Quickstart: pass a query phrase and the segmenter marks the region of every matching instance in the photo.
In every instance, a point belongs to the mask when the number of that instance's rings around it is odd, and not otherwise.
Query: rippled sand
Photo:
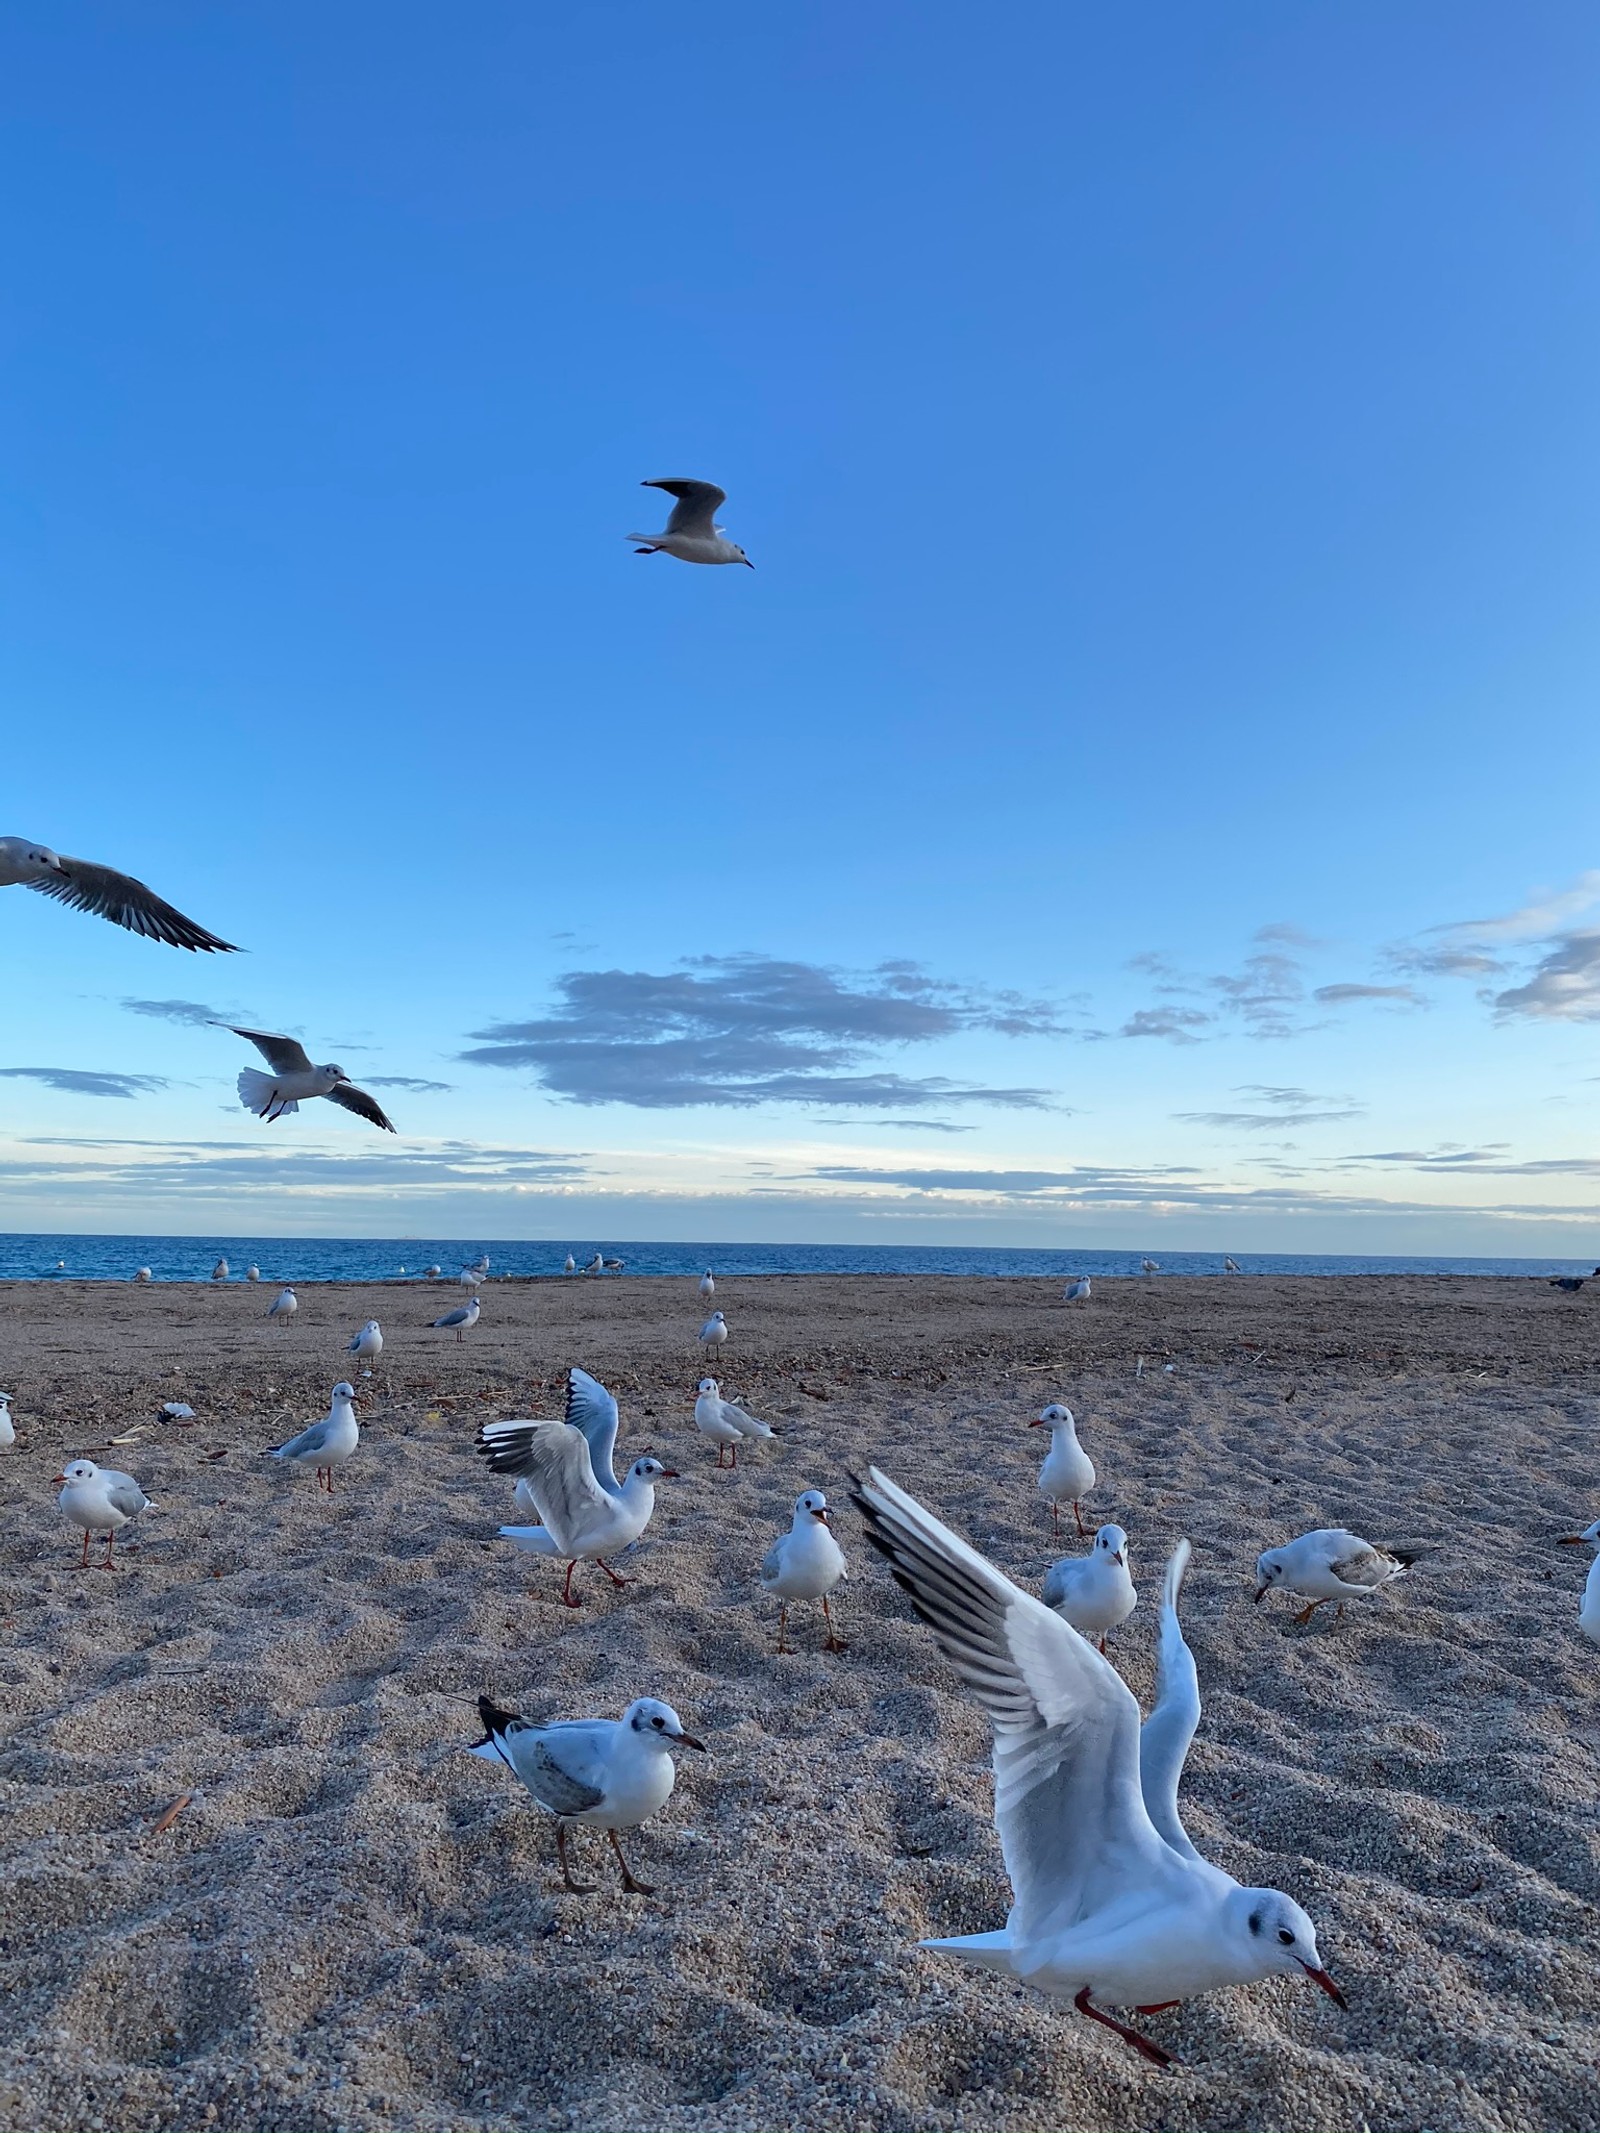
[[[423,1329],[459,1292],[383,1286],[306,1290],[289,1332],[264,1325],[260,1290],[0,1287],[0,1380],[14,1387],[22,1445],[0,1458],[2,2124],[20,2127],[819,2127],[1600,2128],[1600,1654],[1575,1629],[1586,1558],[1552,1541],[1600,1512],[1595,1393],[1600,1287],[1571,1300],[1538,1284],[1457,1280],[1120,1282],[1069,1308],[1053,1283],[803,1277],[719,1283],[733,1332],[719,1375],[783,1433],[728,1474],[690,1424],[701,1308],[691,1281],[493,1283],[467,1346]],[[843,1510],[848,1655],[828,1659],[805,1609],[791,1617],[803,1649],[780,1661],[754,1567],[805,1485],[844,1499],[848,1469],[873,1458],[1026,1581],[1052,1558],[1027,1416],[1047,1395],[1067,1398],[1103,1477],[1092,1510],[1129,1528],[1142,1602],[1111,1654],[1147,1698],[1159,1563],[1180,1532],[1197,1543],[1185,1614],[1207,1706],[1184,1790],[1195,1841],[1242,1879],[1279,1883],[1310,1909],[1351,2009],[1283,1983],[1213,1996],[1148,2024],[1185,2064],[1163,2076],[1070,2012],[916,1950],[917,1936],[998,1926],[1007,1894],[989,1814],[988,1733]],[[622,1397],[624,1451],[653,1446],[681,1468],[620,1593],[581,1571],[582,1611],[558,1606],[560,1575],[493,1539],[510,1499],[471,1452],[480,1416],[554,1412],[568,1363],[596,1370]],[[480,1689],[540,1717],[614,1712],[636,1692],[667,1696],[710,1747],[629,1853],[658,1897],[624,1899],[598,1837],[574,1839],[597,1895],[561,1892],[549,1826],[503,1772],[464,1755]],[[1311,1525],[1339,1523],[1440,1551],[1392,1596],[1298,1630],[1288,1601],[1250,1604],[1254,1553]],[[388,1335],[359,1454],[333,1504],[256,1454],[324,1406],[344,1338],[375,1314]],[[80,1452],[130,1468],[158,1501],[122,1571],[81,1573],[49,1477]],[[190,1430],[147,1420],[172,1396],[200,1411]]]

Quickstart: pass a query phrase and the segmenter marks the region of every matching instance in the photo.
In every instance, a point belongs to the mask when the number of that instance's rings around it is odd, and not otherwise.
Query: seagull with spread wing
[[[192,951],[237,952],[233,945],[195,923],[136,878],[96,864],[66,856],[32,840],[15,836],[0,838],[0,886],[23,885],[78,909],[93,913],[140,936]]]
[[[253,1069],[242,1070],[236,1086],[243,1106],[268,1122],[297,1111],[301,1102],[322,1096],[389,1133],[397,1131],[373,1097],[353,1084],[341,1066],[335,1064],[313,1065],[301,1043],[286,1036],[217,1023],[254,1044],[272,1067],[269,1075]]]
[[[710,565],[741,564],[754,568],[742,548],[728,540],[714,516],[726,499],[726,492],[714,484],[694,479],[666,478],[646,481],[640,485],[662,489],[676,500],[665,531],[657,535],[631,534],[626,537],[637,544],[635,552],[642,555],[664,552],[687,562]]]

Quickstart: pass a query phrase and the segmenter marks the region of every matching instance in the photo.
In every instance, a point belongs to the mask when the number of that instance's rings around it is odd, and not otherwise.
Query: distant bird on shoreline
[[[298,1299],[292,1287],[285,1287],[271,1305],[265,1315],[269,1321],[274,1321],[286,1326],[298,1309]]]
[[[218,1260],[214,1266],[210,1277],[213,1282],[226,1282],[230,1272],[229,1263],[224,1256]]]
[[[742,548],[728,540],[715,519],[716,512],[726,500],[726,492],[712,483],[691,479],[670,478],[644,481],[640,485],[661,489],[676,500],[666,528],[659,535],[631,534],[626,537],[638,544],[635,553],[643,555],[664,552],[686,562],[708,565],[741,564],[754,568]]]
[[[205,952],[238,952],[235,947],[190,920],[137,879],[108,868],[59,854],[50,848],[21,837],[0,837],[0,886],[21,885],[101,917],[140,936],[186,950]]]
[[[237,1090],[243,1107],[270,1123],[297,1111],[301,1102],[324,1097],[381,1129],[394,1133],[396,1129],[373,1098],[352,1083],[343,1068],[335,1064],[313,1065],[301,1043],[287,1036],[217,1023],[254,1044],[272,1068],[271,1075],[247,1068],[238,1075]]]
[[[140,1266],[135,1272],[133,1279],[135,1283],[147,1283],[153,1281],[153,1273],[151,1268],[147,1266]]]
[[[1240,1273],[1241,1269],[1237,1261],[1230,1257],[1224,1257],[1224,1273],[1236,1274]]]
[[[465,1334],[477,1324],[481,1310],[480,1299],[474,1294],[469,1303],[430,1322],[433,1329],[454,1329],[458,1345],[464,1340]]]
[[[1153,1275],[1161,1270],[1160,1263],[1149,1257],[1141,1259],[1141,1271],[1146,1275]]]
[[[1548,1284],[1566,1293],[1575,1294],[1581,1290],[1590,1277],[1568,1277],[1551,1277]]]
[[[0,1392],[0,1450],[8,1450],[14,1447],[16,1442],[15,1426],[10,1412],[11,1394],[7,1392]]]
[[[1088,1300],[1092,1293],[1091,1278],[1085,1275],[1074,1278],[1063,1291],[1063,1300],[1072,1301]]]
[[[712,1271],[708,1267],[698,1285],[698,1293],[701,1298],[708,1301],[715,1294],[715,1282]]]

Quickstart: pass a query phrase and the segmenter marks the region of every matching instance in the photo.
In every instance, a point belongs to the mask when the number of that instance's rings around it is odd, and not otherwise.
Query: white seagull
[[[1091,1295],[1091,1278],[1085,1275],[1074,1278],[1063,1291],[1064,1300],[1072,1301],[1087,1300]]]
[[[173,1422],[188,1423],[197,1419],[195,1410],[188,1402],[170,1400],[162,1403],[153,1419],[159,1423]]]
[[[1071,1502],[1080,1538],[1087,1536],[1079,1501],[1093,1489],[1096,1480],[1094,1465],[1079,1443],[1071,1410],[1055,1402],[1046,1405],[1028,1427],[1048,1427],[1052,1436],[1051,1448],[1041,1467],[1037,1486],[1051,1503],[1054,1533],[1060,1534],[1060,1503]]]
[[[1147,1275],[1152,1275],[1161,1270],[1160,1263],[1149,1257],[1144,1257],[1141,1261],[1141,1271]]]
[[[114,1535],[151,1504],[134,1477],[118,1470],[99,1468],[92,1460],[76,1459],[53,1479],[62,1485],[57,1504],[68,1521],[84,1529],[83,1553],[80,1567],[87,1567],[90,1536],[103,1532],[106,1540],[106,1556],[99,1568],[114,1570]]]
[[[273,1071],[269,1074],[247,1068],[238,1075],[237,1089],[243,1107],[270,1123],[297,1111],[301,1102],[323,1097],[389,1133],[397,1131],[374,1098],[353,1084],[343,1068],[335,1064],[313,1065],[302,1044],[290,1037],[217,1023],[256,1045]]]
[[[708,1301],[715,1294],[715,1282],[712,1271],[709,1267],[702,1276],[698,1285],[698,1293],[701,1298]]]
[[[1300,1625],[1308,1622],[1318,1606],[1333,1602],[1343,1603],[1369,1597],[1383,1586],[1405,1575],[1427,1551],[1419,1548],[1379,1547],[1344,1529],[1316,1529],[1283,1546],[1262,1552],[1257,1561],[1257,1603],[1277,1587],[1294,1593],[1309,1602],[1294,1618]]]
[[[717,1310],[706,1320],[699,1331],[698,1338],[703,1347],[708,1350],[726,1343],[729,1331],[723,1311]]]
[[[224,1282],[228,1279],[230,1270],[228,1261],[225,1257],[219,1259],[214,1266],[210,1278],[215,1282]]]
[[[1593,1641],[1600,1644],[1600,1520],[1596,1520],[1580,1533],[1562,1538],[1561,1545],[1590,1545],[1596,1552],[1588,1574],[1578,1617],[1580,1629]]]
[[[443,1269],[437,1264],[433,1264],[422,1270],[421,1278],[428,1279],[436,1279],[440,1277]]]
[[[1199,1706],[1191,1672],[1169,1664],[1182,1640],[1174,1605],[1185,1552],[1181,1546],[1169,1570],[1161,1639],[1163,1704],[1170,1686],[1174,1707],[1148,1758],[1141,1751],[1139,1704],[1112,1667],[1061,1618],[1020,1588],[874,1468],[855,1494],[873,1540],[956,1671],[987,1709],[994,1729],[995,1818],[1014,1898],[1001,1931],[923,1942],[979,1967],[1022,1979],[1106,2026],[1159,2066],[1171,2063],[1163,2047],[1091,2004],[1096,1997],[1148,2013],[1195,1995],[1280,1975],[1309,1977],[1342,2006],[1343,1998],[1322,1964],[1312,1922],[1294,1900],[1276,1889],[1244,1888],[1198,1855],[1176,1819],[1176,1779]]]
[[[665,1804],[675,1785],[674,1747],[704,1751],[704,1744],[686,1731],[673,1707],[650,1697],[628,1705],[620,1721],[588,1720],[540,1725],[496,1706],[486,1695],[477,1702],[487,1737],[468,1751],[486,1760],[502,1762],[522,1783],[540,1808],[556,1818],[558,1857],[566,1890],[582,1896],[594,1889],[573,1879],[566,1849],[567,1823],[584,1822],[605,1830],[620,1865],[624,1892],[649,1896],[654,1890],[634,1877],[621,1848],[618,1831],[638,1827]]]
[[[614,1471],[614,1449],[620,1420],[616,1398],[597,1380],[580,1368],[569,1369],[565,1407],[565,1423],[582,1434],[589,1448],[590,1469],[597,1486],[610,1497],[619,1497],[622,1490]],[[517,1480],[514,1495],[517,1508],[536,1520],[542,1518],[538,1501],[526,1477]]]
[[[16,836],[0,838],[0,886],[23,885],[77,908],[100,916],[143,937],[188,950],[208,952],[237,952],[234,946],[198,926],[134,877],[59,853],[32,840]]]
[[[13,1396],[9,1393],[0,1393],[0,1450],[8,1450],[14,1447],[16,1442],[16,1431],[10,1411],[10,1403]]]
[[[784,1654],[787,1607],[794,1600],[820,1600],[828,1633],[823,1648],[832,1653],[848,1649],[834,1627],[827,1597],[848,1574],[846,1560],[830,1529],[831,1515],[824,1492],[815,1489],[804,1492],[796,1501],[790,1531],[775,1542],[760,1566],[759,1577],[764,1589],[781,1600],[777,1651]]]
[[[1237,1261],[1230,1257],[1224,1257],[1224,1273],[1240,1274],[1241,1269]]]
[[[774,1433],[771,1427],[721,1395],[719,1380],[707,1376],[701,1380],[697,1390],[694,1417],[697,1428],[718,1445],[718,1468],[722,1467],[724,1450],[732,1450],[731,1466],[737,1468],[737,1448],[741,1441],[772,1438]]]
[[[1106,1633],[1126,1619],[1136,1605],[1136,1594],[1127,1561],[1128,1549],[1127,1536],[1121,1527],[1110,1524],[1098,1528],[1091,1551],[1086,1556],[1062,1559],[1051,1566],[1041,1588],[1041,1600],[1083,1635],[1097,1637],[1100,1651],[1104,1653]]]
[[[481,1310],[480,1300],[475,1294],[468,1303],[430,1322],[434,1329],[454,1329],[458,1345],[464,1340],[465,1333],[477,1324]]]
[[[569,1251],[562,1270],[564,1275],[572,1275],[577,1271],[575,1258]]]
[[[137,1269],[133,1277],[134,1283],[147,1283],[153,1281],[153,1270],[147,1266],[142,1266]]]
[[[261,1282],[262,1277],[258,1266],[252,1264],[246,1268],[245,1278],[248,1283],[256,1284]]]
[[[341,1381],[332,1388],[329,1414],[270,1451],[269,1456],[299,1468],[314,1467],[319,1489],[325,1485],[330,1496],[334,1493],[333,1468],[350,1460],[359,1446],[359,1426],[355,1408],[355,1388],[347,1381]]]
[[[276,1321],[285,1327],[298,1309],[298,1299],[292,1287],[285,1287],[279,1294],[265,1315],[268,1320]]]
[[[630,1582],[611,1569],[604,1557],[620,1552],[641,1537],[653,1513],[656,1482],[678,1478],[676,1472],[649,1455],[633,1462],[616,1494],[607,1493],[595,1478],[589,1441],[575,1425],[550,1421],[506,1420],[480,1424],[476,1446],[495,1472],[515,1475],[524,1480],[542,1521],[532,1526],[502,1526],[499,1533],[525,1552],[567,1563],[562,1599],[569,1608],[580,1604],[572,1590],[572,1577],[578,1561],[595,1561],[616,1587]]]
[[[712,483],[691,479],[671,478],[644,481],[640,485],[661,489],[676,499],[665,530],[657,535],[633,533],[626,537],[637,544],[636,554],[664,552],[687,562],[710,565],[741,564],[754,568],[742,548],[725,538],[724,529],[715,522],[715,513],[726,500],[726,492]]]
[[[346,1352],[362,1361],[375,1362],[383,1349],[383,1337],[380,1322],[374,1319],[367,1322],[347,1345]]]
[[[597,1250],[592,1260],[586,1263],[581,1270],[584,1274],[602,1274],[604,1269],[604,1261],[601,1252]]]

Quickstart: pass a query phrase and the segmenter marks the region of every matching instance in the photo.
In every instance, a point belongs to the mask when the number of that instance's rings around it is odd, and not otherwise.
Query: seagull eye
[[[664,1720],[657,1715],[652,1721],[653,1726],[658,1730],[664,1730]]]
[[[1278,1934],[1279,1942],[1287,1946],[1294,1943],[1295,1936],[1289,1929],[1280,1928]]]

